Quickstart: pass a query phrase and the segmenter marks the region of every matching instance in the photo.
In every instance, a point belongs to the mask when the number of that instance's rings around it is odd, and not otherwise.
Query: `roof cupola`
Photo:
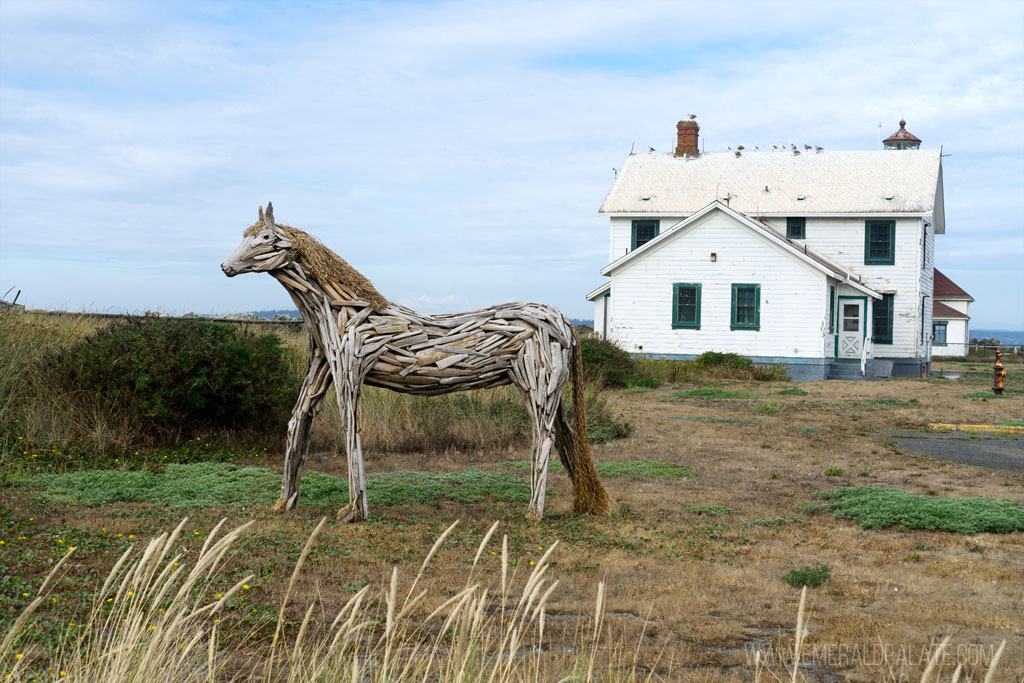
[[[921,140],[905,129],[906,121],[901,119],[899,123],[899,130],[895,132],[884,140],[884,150],[915,150],[920,148]]]

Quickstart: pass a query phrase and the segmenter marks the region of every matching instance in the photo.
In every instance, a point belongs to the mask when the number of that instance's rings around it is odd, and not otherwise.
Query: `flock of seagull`
[[[743,145],[738,145],[735,149],[731,146],[725,146],[725,151],[733,151],[736,157],[742,156],[742,152],[746,149]],[[804,144],[803,149],[808,152],[813,151],[820,154],[825,149],[820,146],[813,146]],[[786,152],[787,148],[786,145],[773,145],[769,146],[772,151]],[[789,150],[795,157],[802,153],[796,144],[791,144]],[[755,145],[751,147],[751,151],[759,151],[759,146]],[[649,154],[656,151],[654,147],[648,147]],[[684,159],[696,158],[691,155],[684,154]]]
[[[742,144],[734,149],[730,146],[725,146],[726,151],[734,151],[736,157],[740,157],[745,148]],[[825,150],[820,146],[813,146],[804,144],[803,149],[808,152],[813,150],[816,154]],[[796,144],[790,144],[790,151],[796,156],[802,153]],[[787,151],[786,145],[773,145],[769,147],[774,151]],[[760,149],[755,144],[752,148],[753,152]]]

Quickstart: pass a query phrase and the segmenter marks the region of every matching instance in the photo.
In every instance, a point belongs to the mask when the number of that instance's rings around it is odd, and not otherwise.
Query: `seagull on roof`
[[[752,149],[756,151],[760,149],[759,148],[757,145],[754,145]]]
[[[797,146],[795,144],[791,143],[791,148],[794,152],[795,151],[797,150]]]
[[[689,114],[688,116],[690,120],[695,120],[697,116],[696,114]]]
[[[822,151],[823,151],[823,147],[819,146],[815,146],[815,151],[819,153]]]
[[[777,145],[773,144],[770,146],[772,150],[774,150],[778,149]]]
[[[801,154],[801,153],[799,150],[795,149],[793,151],[794,156],[797,156]]]
[[[737,150],[741,150],[741,152],[744,148],[744,146],[743,145],[739,145],[738,147],[737,145]]]
[[[735,155],[738,159],[741,156],[741,152],[739,151],[735,151]]]
[[[732,149],[732,147],[731,146],[727,146],[724,148],[728,151],[731,151]]]
[[[810,150],[813,148],[809,145],[805,144],[803,146],[805,150]]]
[[[651,153],[655,152],[655,148],[650,146],[648,147],[650,153]]]

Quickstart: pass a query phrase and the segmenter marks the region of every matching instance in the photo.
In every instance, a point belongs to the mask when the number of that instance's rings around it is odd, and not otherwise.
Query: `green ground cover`
[[[1006,533],[1024,530],[1024,508],[1012,501],[977,497],[955,499],[943,497],[914,495],[902,490],[881,487],[861,486],[816,493],[816,497],[829,502],[821,506],[832,511],[835,517],[852,519],[865,529],[882,529],[895,527],[905,531],[920,530],[937,530],[968,534],[987,532]]]
[[[203,508],[213,506],[269,505],[275,501],[280,491],[280,475],[269,469],[257,467],[244,467],[227,463],[197,463],[193,464],[168,465],[162,472],[142,471],[92,470],[53,474],[13,473],[8,478],[9,483],[39,489],[39,495],[56,502],[91,505],[131,502],[151,503],[169,508]],[[520,476],[510,473],[468,469],[459,472],[439,474],[401,471],[371,475],[367,477],[367,494],[371,505],[389,506],[406,503],[427,503],[441,499],[472,504],[485,498],[506,502],[524,502],[529,500],[530,489]],[[347,481],[338,477],[311,472],[303,476],[301,494],[303,505],[317,507],[341,507],[348,503]]]

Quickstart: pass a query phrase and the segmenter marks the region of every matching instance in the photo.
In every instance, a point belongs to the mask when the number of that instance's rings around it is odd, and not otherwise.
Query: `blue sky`
[[[1024,9],[1022,3],[951,3],[651,3],[597,2],[265,3],[17,2],[0,2],[0,294],[15,286],[29,307],[122,311],[219,312],[291,307],[285,292],[268,276],[225,279],[217,267],[256,216],[256,207],[272,199],[278,219],[315,234],[371,278],[386,297],[425,311],[461,310],[509,300],[548,301],[574,317],[592,317],[583,295],[603,280],[597,273],[607,260],[607,221],[595,213],[631,146],[669,151],[679,119],[696,112],[708,151],[735,144],[810,143],[833,149],[873,149],[903,115],[927,148],[944,147],[947,234],[937,239],[937,266],[975,296],[972,326],[1024,329]]]

